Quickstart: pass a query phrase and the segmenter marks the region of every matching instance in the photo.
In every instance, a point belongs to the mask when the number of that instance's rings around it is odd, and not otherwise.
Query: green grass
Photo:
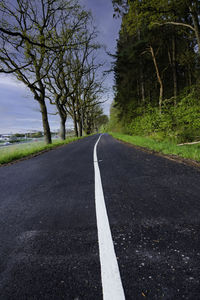
[[[113,132],[109,133],[115,138],[122,141],[127,142],[131,144],[160,152],[164,154],[171,155],[176,155],[184,158],[191,159],[196,161],[200,161],[200,144],[190,145],[179,146],[176,144],[165,140],[163,141],[157,141],[154,139],[149,137],[133,136],[126,135],[118,133],[111,133]]]
[[[71,138],[67,138],[65,141],[59,140],[53,140],[53,143],[49,145],[46,145],[45,142],[34,142],[25,144],[11,145],[7,147],[0,147],[0,165],[2,165],[31,155],[34,154],[38,153],[45,150],[49,150],[59,146],[64,145],[77,140],[81,138],[73,137],[69,137]]]

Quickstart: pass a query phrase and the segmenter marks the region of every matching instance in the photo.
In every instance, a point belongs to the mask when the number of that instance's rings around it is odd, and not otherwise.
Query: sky
[[[21,132],[25,132],[33,130],[42,130],[41,116],[38,103],[33,98],[31,92],[21,83],[12,77],[1,73],[0,78],[0,134]],[[118,37],[118,33],[120,28],[120,19],[113,19],[113,13],[112,0],[80,0],[80,2],[87,10],[91,10],[98,33],[98,41],[106,46],[106,51],[110,53],[115,53],[116,47],[116,41]],[[114,83],[113,75],[111,72],[106,79],[105,84],[108,89],[102,100],[108,100],[103,104],[104,113],[109,114],[110,105],[113,100],[113,92],[112,87]],[[51,114],[55,112],[55,107],[51,105],[47,105],[48,107],[50,127],[52,131],[59,129],[59,117]],[[105,65],[105,69],[109,70],[112,58],[107,55],[103,49],[101,54],[100,54],[106,63]],[[71,120],[66,121],[66,127],[70,129],[73,125]]]

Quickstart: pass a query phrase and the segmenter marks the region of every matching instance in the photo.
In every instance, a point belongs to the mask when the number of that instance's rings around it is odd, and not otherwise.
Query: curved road
[[[97,196],[93,156],[94,147],[99,137],[95,135],[56,149],[33,158],[0,168],[0,300],[83,300],[111,300],[102,291],[103,278],[101,272],[103,256],[98,255],[102,244],[97,232],[105,232],[97,224],[95,208],[95,200]],[[187,299],[196,300],[200,299],[200,243],[199,239],[200,219],[200,173],[197,169],[179,164],[161,157],[143,152],[115,140],[105,133],[97,144],[97,157],[112,238],[121,281],[126,299]]]

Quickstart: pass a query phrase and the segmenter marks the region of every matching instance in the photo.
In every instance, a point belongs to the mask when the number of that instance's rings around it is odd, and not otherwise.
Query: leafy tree
[[[172,132],[172,127],[177,128],[180,124],[177,120],[176,112],[180,111],[180,103],[186,105],[181,98],[185,89],[189,94],[193,86],[198,86],[199,71],[198,40],[197,29],[199,21],[199,5],[198,1],[163,1],[153,0],[149,1],[145,0],[123,1],[113,0],[116,13],[122,15],[122,24],[119,36],[115,58],[114,66],[115,78],[115,94],[114,107],[111,111],[111,121],[110,122],[114,124],[112,117],[117,118],[120,126],[127,132],[136,132],[140,134],[145,132],[148,134],[154,131]],[[190,113],[196,111],[191,109]]]

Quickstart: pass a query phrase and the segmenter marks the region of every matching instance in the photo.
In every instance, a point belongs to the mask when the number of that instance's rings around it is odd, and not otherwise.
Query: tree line
[[[104,91],[104,80],[100,73],[103,63],[98,60],[98,52],[101,46],[96,40],[97,34],[91,14],[80,6],[78,1],[74,0],[70,1],[64,0],[17,0],[13,1],[9,0],[2,0],[0,6],[0,72],[12,75],[20,81],[24,83],[34,96],[34,100],[39,103],[46,143],[51,143],[51,133],[48,119],[47,102],[55,106],[56,112],[60,118],[60,128],[61,138],[65,139],[66,131],[65,126],[67,118],[71,118],[74,123],[74,128],[76,136],[82,136],[84,130],[88,135],[98,128],[101,123],[105,122],[106,116],[103,115],[101,96]]]
[[[167,135],[179,136],[181,139],[194,138],[199,135],[200,125],[200,108],[199,104],[200,96],[199,92],[200,58],[200,4],[198,0],[147,0],[113,0],[116,16],[122,15],[122,23],[118,41],[116,55],[114,55],[114,63],[113,67],[115,74],[115,98],[112,110],[112,117],[121,120],[121,124],[124,130],[129,133],[144,134],[155,134],[159,132],[166,136]]]

